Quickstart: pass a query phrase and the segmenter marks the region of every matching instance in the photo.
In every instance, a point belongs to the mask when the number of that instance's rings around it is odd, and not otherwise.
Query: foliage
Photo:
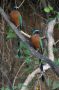
[[[59,58],[57,59],[55,59],[54,63],[57,65],[59,65]]]
[[[28,64],[32,61],[30,57],[26,57],[25,62]]]
[[[30,52],[28,49],[28,48],[27,44],[21,41],[20,42],[20,46],[18,47],[18,51],[20,51],[20,54],[23,56],[27,56],[25,57],[30,56],[31,53]]]
[[[53,87],[52,90],[58,89],[59,87],[59,81],[54,81],[53,83]]]
[[[26,44],[27,43],[23,43],[21,40],[20,45],[18,48],[17,46],[18,50],[17,48],[17,53],[16,57],[17,55],[17,59],[18,57],[20,62],[20,58],[24,58],[24,61],[27,62],[25,63],[31,67],[25,68],[22,70],[25,71],[29,73],[33,71],[33,66],[36,67],[37,67],[36,64],[40,65],[39,64],[37,59],[35,60],[31,55],[31,53],[28,48]],[[44,18],[44,20],[41,21],[44,21],[45,20],[44,24],[45,23],[46,25],[47,21],[48,19],[48,21],[53,19],[54,13],[57,14],[56,17],[57,18],[59,18],[59,12],[55,11],[54,7],[57,6],[58,7],[56,4],[54,5],[55,4],[51,5],[52,3],[53,2],[56,0],[50,0],[47,2],[51,3],[51,4],[46,7],[44,7],[44,12],[42,12],[42,16],[44,16],[41,18],[45,17],[45,12],[48,16],[48,13],[50,17],[50,14],[52,18],[47,18],[49,19]],[[6,32],[7,36],[6,35],[7,40],[11,39],[11,40],[17,37],[16,34],[15,34],[10,26],[7,26]],[[38,2],[39,1],[39,4],[37,5],[40,5],[36,7],[38,8],[37,10],[39,10],[35,12],[38,12],[39,17],[41,15],[40,12],[41,14],[41,9],[42,7],[41,2],[43,2],[43,0],[39,0],[36,1]],[[59,82],[55,81],[53,83],[52,90],[54,90],[58,88],[59,88]],[[24,6],[22,10],[25,10],[23,11],[25,12],[22,11],[22,13],[26,12],[28,13],[31,12],[31,15],[33,13],[32,10],[27,9],[29,8],[25,9],[25,6],[28,6],[24,4]],[[18,85],[14,87],[15,90],[19,89],[20,90],[20,89],[23,85],[23,83],[18,83]],[[52,82],[52,80],[48,78],[47,81],[48,86],[50,87]],[[2,87],[1,90],[10,90],[8,86],[6,87]],[[55,64],[59,65],[59,58],[55,60]],[[43,50],[43,44],[41,38],[40,40],[40,45]],[[22,17],[19,17],[19,20],[22,25]],[[54,49],[54,52],[58,52],[58,49]],[[17,68],[17,67],[15,64],[15,72]],[[13,65],[11,61],[13,59],[10,60],[9,58],[11,64]],[[29,4],[31,4],[30,1],[31,0],[27,0],[29,1]],[[36,15],[33,15],[34,19],[36,20],[36,19],[34,16]],[[32,5],[27,5],[30,7]],[[35,24],[34,25],[38,22],[36,21]],[[12,58],[10,54],[9,56]],[[36,5],[34,5],[35,7],[37,6]],[[29,14],[28,18],[30,16]],[[35,28],[37,27],[35,26],[34,26]],[[27,2],[26,0],[24,1]],[[51,14],[52,11],[52,16]],[[21,0],[17,0],[19,1]],[[39,8],[37,7],[41,7]],[[8,59],[8,57],[6,58]],[[8,62],[9,62],[8,60],[7,63]],[[10,67],[12,67],[11,65]]]
[[[59,81],[53,81],[52,79],[48,78],[46,80],[48,87],[52,87],[51,90],[54,90],[59,88]]]
[[[2,87],[1,90],[9,90],[11,89],[7,86],[8,87]]]
[[[49,5],[48,6],[44,8],[44,11],[47,13],[51,13],[49,12],[53,11],[53,7]]]
[[[5,38],[10,39],[16,38],[16,34],[15,34],[10,26],[7,26],[7,37]]]

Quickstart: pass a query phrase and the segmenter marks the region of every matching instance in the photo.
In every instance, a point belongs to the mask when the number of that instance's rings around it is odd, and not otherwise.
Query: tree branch
[[[48,40],[48,54],[49,60],[50,58],[53,62],[54,61],[54,57],[53,48],[54,43],[53,32],[54,27],[56,23],[56,19],[53,20],[48,23],[48,26],[47,34]]]

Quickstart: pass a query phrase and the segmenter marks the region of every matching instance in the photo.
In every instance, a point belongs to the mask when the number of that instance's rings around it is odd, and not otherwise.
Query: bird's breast
[[[32,44],[36,49],[40,47],[39,42],[39,36],[37,35],[33,35],[31,38],[31,42]]]

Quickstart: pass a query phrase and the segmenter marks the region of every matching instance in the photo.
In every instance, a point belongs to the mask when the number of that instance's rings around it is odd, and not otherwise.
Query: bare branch
[[[54,57],[53,50],[54,41],[53,34],[53,30],[56,23],[56,19],[53,20],[48,23],[48,26],[47,34],[48,40],[48,50],[49,60],[50,58],[53,62],[54,61]]]
[[[15,84],[15,82],[19,73],[23,66],[24,66],[25,62],[23,62],[18,71],[16,74],[16,75],[13,82],[13,88]]]
[[[17,3],[15,7],[17,9],[18,9],[22,6],[25,1],[26,0],[23,0],[21,4],[18,6],[17,7]]]

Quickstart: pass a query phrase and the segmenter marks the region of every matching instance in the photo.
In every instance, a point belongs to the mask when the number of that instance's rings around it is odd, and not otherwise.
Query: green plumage
[[[22,27],[22,16],[20,14],[19,19],[20,27]]]

